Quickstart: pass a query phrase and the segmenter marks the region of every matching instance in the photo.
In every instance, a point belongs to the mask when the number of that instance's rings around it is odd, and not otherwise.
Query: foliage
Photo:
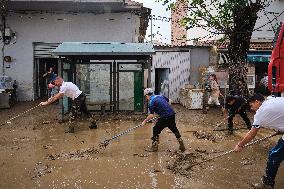
[[[162,1],[167,7],[167,9],[175,9],[180,7],[178,3],[186,4],[187,16],[179,21],[181,25],[185,26],[189,29],[197,27],[209,32],[211,36],[219,35],[223,35],[222,41],[223,40],[229,41],[228,47],[229,67],[229,85],[231,90],[235,90],[237,94],[244,96],[248,96],[248,90],[246,80],[247,71],[246,64],[246,57],[249,47],[251,37],[257,18],[257,13],[267,5],[269,4],[269,0],[176,0],[177,2],[173,0],[155,0],[158,1]]]

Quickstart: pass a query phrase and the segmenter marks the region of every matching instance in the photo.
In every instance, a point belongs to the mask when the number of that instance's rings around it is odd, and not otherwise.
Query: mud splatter
[[[193,137],[194,135],[197,139],[201,139],[208,140],[213,142],[217,142],[218,139],[220,139],[220,136],[212,134],[212,133],[204,131],[194,131],[193,133]]]
[[[134,155],[133,153],[133,156],[142,157],[149,157],[149,154],[139,154],[135,153]]]
[[[46,159],[51,160],[61,159],[78,160],[90,160],[94,159],[93,154],[98,154],[99,152],[99,150],[98,149],[93,147],[94,148],[89,148],[84,150],[80,150],[69,152],[63,152],[59,154],[54,154],[48,155],[47,154]]]
[[[202,159],[202,153],[197,152],[189,153],[181,153],[177,151],[173,152],[172,151],[169,155],[171,159],[168,163],[166,167],[170,170],[175,174],[179,174],[188,178],[191,176],[191,172],[190,169],[186,170],[186,169],[189,165],[194,164],[200,159]]]
[[[30,178],[35,179],[36,179],[47,174],[51,173],[52,170],[51,169],[48,165],[41,163],[43,162],[39,162],[37,163],[36,163],[35,167],[32,173],[32,177]]]

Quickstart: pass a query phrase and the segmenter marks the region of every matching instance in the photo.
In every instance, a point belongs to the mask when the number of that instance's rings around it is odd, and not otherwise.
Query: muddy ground
[[[232,149],[247,131],[243,129],[236,130],[233,136],[228,136],[225,131],[212,131],[223,120],[219,109],[211,109],[207,115],[198,110],[188,110],[179,105],[174,105],[177,115],[177,125],[181,132],[187,149],[183,154],[178,151],[178,144],[173,134],[168,130],[164,130],[160,138],[159,153],[150,153],[143,150],[150,144],[151,130],[152,124],[141,127],[113,141],[104,149],[99,149],[99,143],[108,138],[140,123],[145,116],[128,114],[122,115],[103,115],[95,114],[93,119],[97,119],[98,129],[88,129],[91,120],[85,119],[77,123],[74,134],[65,134],[64,129],[68,123],[59,123],[56,118],[57,106],[51,105],[47,107],[40,107],[0,127],[0,188],[107,188],[180,188],[201,189],[206,188],[227,189],[251,188],[251,184],[257,182],[264,172],[268,150],[273,146],[280,136],[248,148],[239,154],[234,153],[200,165],[189,167],[190,165]],[[0,110],[1,122],[6,120],[38,104],[38,102],[19,103],[10,109]],[[282,164],[276,180],[276,189],[282,189],[284,185],[284,165]],[[258,134],[257,138],[267,136],[273,131],[263,130]],[[237,116],[235,125],[238,129],[244,127],[241,119]],[[220,129],[225,128],[225,124],[221,124]]]

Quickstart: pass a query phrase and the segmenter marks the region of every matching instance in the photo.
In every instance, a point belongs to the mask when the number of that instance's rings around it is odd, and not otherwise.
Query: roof
[[[124,43],[104,42],[65,42],[61,44],[52,52],[56,55],[68,56],[69,54],[70,56],[77,55],[150,55],[155,53],[153,46],[151,43]]]
[[[124,0],[68,0],[8,0],[7,3],[7,10],[20,11],[59,11],[82,12],[104,13],[105,12],[126,12],[130,10],[140,10],[144,5],[131,1],[128,2]]]
[[[273,42],[271,41],[251,41],[250,46],[250,50],[254,49],[255,50],[272,50],[273,48]],[[199,41],[195,44],[199,46],[215,46],[219,49],[227,49],[228,45],[229,42],[227,41],[219,42],[221,41],[212,40],[208,40],[210,41]]]

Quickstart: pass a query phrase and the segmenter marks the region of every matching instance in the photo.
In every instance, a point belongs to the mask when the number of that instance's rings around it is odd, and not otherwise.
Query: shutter
[[[58,58],[58,56],[56,56],[51,52],[54,50],[61,44],[59,43],[34,43],[34,58]]]

